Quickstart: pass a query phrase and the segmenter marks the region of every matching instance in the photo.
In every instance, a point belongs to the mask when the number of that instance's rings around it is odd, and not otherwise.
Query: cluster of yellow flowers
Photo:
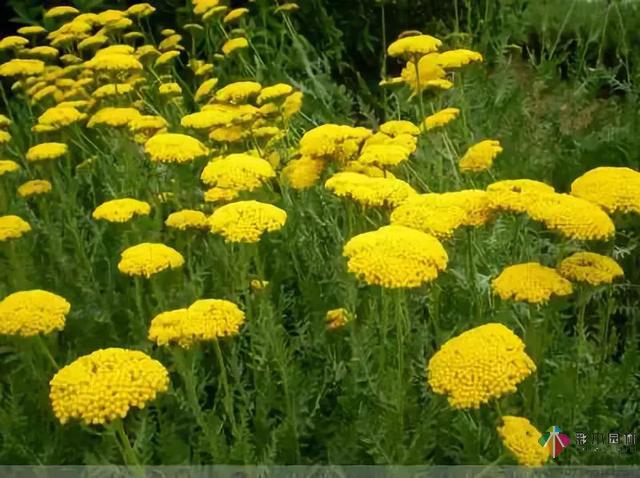
[[[8,215],[4,216],[0,216],[0,241],[6,241],[10,239],[16,239],[21,237],[26,233],[32,231],[30,224],[18,216],[12,215]]]
[[[518,301],[525,301],[531,303],[538,303],[547,302],[553,296],[565,296],[571,294],[573,290],[571,283],[565,279],[553,269],[534,262],[513,265],[506,268],[493,280],[492,285],[494,292],[504,300],[512,299]]]
[[[525,418],[514,416],[502,416],[502,423],[497,430],[506,448],[514,454],[519,464],[528,467],[539,467],[544,465],[549,459],[549,455],[545,448],[540,446],[538,441],[542,433]]]
[[[132,276],[139,276],[148,278],[157,273],[169,269],[173,269],[180,268],[184,263],[184,258],[179,252],[170,247],[160,243],[142,243],[128,248],[122,252],[118,268],[123,273]]]
[[[41,334],[46,334],[64,329],[66,318],[71,306],[65,299],[53,293],[42,290],[33,290],[16,292],[4,298],[0,303],[0,335],[18,335],[27,337]]]

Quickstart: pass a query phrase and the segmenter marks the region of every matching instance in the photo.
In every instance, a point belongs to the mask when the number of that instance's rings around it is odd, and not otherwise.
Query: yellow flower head
[[[158,91],[160,95],[167,96],[180,96],[182,93],[182,89],[178,83],[173,82],[169,83],[165,83],[160,85]]]
[[[165,222],[166,226],[171,228],[180,230],[195,229],[208,229],[209,227],[206,215],[201,211],[186,209],[172,213],[168,216]]]
[[[72,15],[76,15],[80,13],[79,10],[74,7],[70,6],[57,6],[47,10],[44,14],[44,18],[53,19]]]
[[[0,76],[4,77],[27,76],[41,75],[44,72],[45,66],[44,62],[40,60],[30,59],[13,59],[0,65]]]
[[[555,192],[554,188],[542,182],[526,179],[517,179],[515,180],[505,180],[494,182],[487,187],[488,198],[493,208],[505,211],[516,212],[526,212],[531,203],[537,199],[542,195],[551,194]]]
[[[166,129],[168,125],[167,121],[162,116],[147,115],[143,115],[132,120],[128,125],[129,131],[134,134],[134,139],[137,143],[142,144],[146,143],[150,138],[159,133],[166,133]]]
[[[470,205],[468,210],[459,196],[430,193],[411,197],[403,204],[394,210],[391,216],[391,224],[409,227],[443,238],[450,237],[457,228],[471,222],[468,217],[473,209]]]
[[[156,11],[155,7],[148,3],[138,3],[140,4],[135,4],[131,6],[126,10],[126,14],[133,17],[138,18],[143,18],[150,15]]]
[[[215,97],[217,101],[225,103],[240,104],[245,103],[249,101],[260,93],[262,87],[259,83],[251,81],[242,81],[238,82],[232,83],[225,86],[216,92]]]
[[[228,24],[238,20],[247,14],[250,11],[246,8],[236,8],[227,13],[223,20],[223,23]]]
[[[264,233],[280,230],[286,222],[287,216],[285,211],[273,205],[251,200],[235,202],[225,205],[214,211],[209,219],[210,231],[221,235],[229,242],[241,242],[256,243]]]
[[[419,128],[410,121],[402,120],[392,120],[381,124],[379,128],[380,132],[392,137],[394,137],[403,134],[408,134],[414,136],[418,136],[420,132]]]
[[[393,145],[369,145],[364,147],[357,161],[363,164],[376,165],[382,167],[388,167],[395,166],[409,159],[411,152],[403,146]]]
[[[327,328],[330,330],[334,330],[343,327],[353,320],[354,316],[347,309],[343,308],[328,310],[325,317],[327,324]]]
[[[12,123],[11,119],[8,117],[2,114],[0,114],[0,128],[5,128],[9,127]]]
[[[179,45],[183,37],[179,34],[173,34],[168,36],[161,41],[158,45],[158,49],[163,52],[165,51],[183,48]]]
[[[70,310],[70,304],[63,298],[53,293],[42,290],[19,291],[8,296],[0,302],[0,335],[16,335],[28,337],[40,334],[48,334],[54,331],[58,331],[64,329],[66,316]]]
[[[50,382],[50,399],[54,413],[60,422],[64,424],[71,419],[78,419],[87,425],[104,424],[116,419],[123,419],[131,408],[144,408],[148,402],[153,401],[159,393],[165,392],[168,388],[169,382],[168,372],[161,363],[151,358],[143,352],[118,348],[106,348],[81,357],[59,370]]]
[[[32,231],[30,224],[18,216],[12,215],[8,215],[4,216],[0,216],[0,243],[12,239],[16,239],[21,237],[26,233]]]
[[[98,126],[120,127],[124,127],[128,126],[130,122],[140,117],[141,113],[137,109],[129,107],[105,107],[96,112],[88,121],[87,126],[91,128]]]
[[[286,3],[278,6],[275,10],[276,13],[284,13],[293,12],[299,10],[299,5],[293,2],[289,2],[291,3]]]
[[[161,54],[155,61],[155,66],[158,67],[168,64],[168,63],[176,58],[180,55],[180,51],[176,50],[171,50]]]
[[[293,93],[293,88],[291,85],[284,83],[279,83],[274,85],[265,87],[262,89],[257,99],[257,104],[259,105],[276,100],[278,100]]]
[[[209,139],[221,143],[232,143],[237,142],[243,140],[247,136],[249,132],[241,125],[236,126],[222,127],[213,129],[209,134]]]
[[[594,203],[610,213],[619,211],[624,213],[629,212],[640,213],[640,172],[624,167],[598,167],[587,172],[575,180],[571,186],[571,194]]]
[[[65,155],[68,151],[68,146],[63,143],[50,142],[48,143],[42,143],[29,148],[26,154],[27,161],[32,162],[57,159]]]
[[[325,187],[340,197],[349,197],[363,206],[374,207],[396,207],[403,203],[413,196],[417,194],[413,188],[407,183],[401,180],[395,178],[381,177],[370,177],[366,175],[354,172],[338,172],[326,181]]]
[[[342,162],[346,162],[353,159],[357,156],[364,141],[372,135],[371,131],[365,128],[331,124],[325,124],[307,131],[300,140],[300,153],[304,156],[319,158],[333,159]]]
[[[195,101],[200,102],[210,96],[218,82],[218,78],[211,78],[206,80],[199,86],[194,95]]]
[[[194,10],[193,9],[194,14],[198,15],[202,15],[211,9],[219,5],[220,0],[193,0]]]
[[[19,196],[23,198],[40,195],[48,193],[52,190],[52,184],[46,180],[37,179],[28,181],[19,186],[17,190]]]
[[[448,262],[448,256],[441,243],[434,237],[420,231],[402,226],[392,225],[383,227],[375,231],[364,233],[354,237],[344,246],[343,255],[348,258],[348,270],[370,285],[379,285],[386,288],[413,288],[432,281],[437,278],[439,272],[445,270]]]
[[[229,55],[236,51],[243,50],[249,47],[248,40],[244,37],[233,38],[228,40],[223,44],[222,49],[222,53],[225,55]]]
[[[401,72],[401,78],[411,89],[414,95],[420,93],[424,90],[431,87],[441,88],[445,89],[449,86],[447,80],[445,80],[446,72],[437,62],[437,54],[429,54],[420,58],[417,63],[417,69],[415,60],[409,60]]]
[[[17,31],[18,34],[26,36],[32,36],[39,35],[45,33],[47,33],[47,30],[41,26],[37,25],[32,25],[34,26],[28,25],[30,26],[24,26],[19,28]]]
[[[554,269],[547,267],[535,262],[507,266],[492,282],[492,290],[503,300],[523,301],[534,304],[545,303],[553,296],[563,296],[570,295],[573,291],[571,283],[565,279]]]
[[[38,46],[24,51],[25,56],[44,59],[45,60],[52,60],[58,57],[59,53],[60,53],[58,49],[52,47],[46,46]]]
[[[548,228],[555,231],[568,238],[579,240],[607,240],[615,234],[615,226],[610,217],[597,205],[589,201],[565,194],[548,194],[540,196],[533,201],[527,209],[529,216],[535,220],[542,222]]]
[[[38,117],[38,124],[51,127],[56,130],[69,125],[77,123],[86,119],[87,115],[78,111],[75,107],[59,105],[48,109]]]
[[[494,140],[484,140],[470,147],[460,161],[459,165],[461,172],[479,172],[487,170],[491,167],[496,156],[503,151],[503,149],[498,141]]]
[[[134,89],[133,85],[126,83],[120,83],[118,84],[106,84],[101,86],[95,90],[91,95],[95,98],[102,99],[112,97],[124,96],[132,93]]]
[[[204,195],[204,201],[209,203],[226,202],[230,202],[236,199],[239,195],[239,191],[231,189],[227,189],[215,187],[206,191]]]
[[[425,118],[423,125],[426,130],[431,130],[445,125],[457,118],[460,112],[459,108],[445,108]]]
[[[298,190],[309,188],[318,183],[322,174],[326,167],[326,162],[321,159],[317,159],[304,156],[301,158],[289,161],[282,171],[282,179],[292,188]]]
[[[483,56],[477,52],[465,49],[456,49],[437,54],[437,61],[439,65],[446,69],[458,68],[474,62],[483,62]]]
[[[21,48],[25,46],[29,43],[28,39],[21,36],[14,35],[8,36],[0,39],[0,50],[12,49],[16,49]]]
[[[92,217],[97,220],[103,220],[115,223],[122,223],[130,221],[133,217],[138,215],[145,216],[149,215],[151,208],[147,202],[129,198],[125,198],[107,201],[98,206],[92,213]]]
[[[577,252],[561,261],[557,269],[560,275],[572,281],[583,282],[596,286],[603,284],[610,284],[617,278],[624,276],[624,271],[616,261],[609,257],[594,253],[588,252]]]
[[[155,274],[168,269],[176,269],[181,267],[184,263],[184,257],[177,251],[170,247],[160,243],[142,243],[125,249],[122,253],[120,261],[117,268],[123,273],[130,276],[136,276],[148,278]]]
[[[250,281],[250,283],[251,289],[255,292],[260,292],[266,289],[269,285],[269,281],[254,279]]]
[[[11,139],[11,137],[10,133],[6,131],[0,130],[0,145],[3,145],[9,143]]]
[[[90,60],[85,63],[85,67],[92,70],[102,72],[116,72],[137,71],[141,71],[143,67],[139,60],[131,54],[123,53],[100,53],[102,54],[97,54]]]
[[[514,416],[502,416],[502,425],[497,428],[499,434],[505,447],[515,456],[519,465],[529,467],[541,467],[548,461],[549,455],[546,449],[540,446],[538,441],[542,433],[525,418]]]
[[[428,35],[413,35],[400,38],[392,43],[387,50],[388,55],[392,57],[409,57],[422,56],[437,51],[442,44],[441,40]]]
[[[300,112],[303,104],[303,92],[297,91],[286,97],[285,101],[283,102],[282,109],[283,117],[288,120]]]
[[[18,171],[20,168],[19,164],[14,161],[10,160],[0,160],[0,177],[8,173]]]
[[[435,393],[447,396],[449,404],[456,409],[478,408],[491,400],[516,391],[516,386],[536,370],[536,366],[526,353],[524,342],[509,329],[500,323],[490,323],[469,330],[447,341],[430,360],[427,368],[428,382]]]
[[[261,158],[243,153],[241,154],[231,154],[225,157],[217,158],[207,164],[201,175],[202,182],[209,186],[215,186],[226,189],[231,189],[239,191],[252,191],[260,187],[270,179],[275,177],[275,172],[269,162]]]
[[[207,155],[209,151],[200,141],[193,137],[187,135],[172,133],[162,133],[154,136],[145,143],[145,151],[149,156],[151,161],[167,163],[179,163],[178,164],[190,162],[200,157]]]

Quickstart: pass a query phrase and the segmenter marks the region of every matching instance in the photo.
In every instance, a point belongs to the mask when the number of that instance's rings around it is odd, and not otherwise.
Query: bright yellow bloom
[[[131,54],[117,53],[97,54],[93,58],[85,63],[85,67],[95,71],[110,72],[139,71],[143,69],[143,67],[139,60]]]
[[[182,267],[184,263],[184,258],[179,252],[170,247],[160,243],[142,243],[125,249],[122,253],[120,262],[118,264],[118,269],[123,273],[130,276],[136,276],[148,278],[155,274],[168,269],[176,269]]]
[[[402,146],[388,145],[370,145],[363,148],[362,152],[357,161],[363,164],[374,165],[382,167],[388,167],[395,166],[407,160],[411,152]]]
[[[624,276],[624,271],[616,261],[609,257],[594,253],[588,252],[577,252],[572,255],[562,260],[557,269],[560,275],[572,281],[584,282],[595,286],[603,284],[610,284],[617,278]]]
[[[26,26],[20,27],[17,31],[18,34],[28,36],[37,35],[45,33],[47,33],[47,30],[41,26],[37,25],[32,25],[34,26],[29,25],[31,26]]]
[[[431,130],[436,128],[447,124],[457,118],[460,112],[459,108],[446,108],[439,111],[425,118],[423,125],[426,130]]]
[[[284,13],[297,11],[300,8],[299,5],[293,2],[289,2],[291,3],[286,3],[279,6],[275,9],[276,14],[277,13]]]
[[[366,175],[353,172],[338,172],[326,181],[325,187],[340,197],[349,197],[363,206],[374,207],[396,207],[403,203],[413,196],[417,194],[413,188],[407,183],[401,180],[395,178],[379,177],[374,178]]]
[[[197,15],[201,15],[205,13],[209,10],[219,5],[220,1],[218,0],[193,0],[194,7],[193,12]]]
[[[496,156],[503,151],[503,149],[498,141],[494,140],[484,140],[470,147],[461,159],[459,163],[460,170],[463,172],[479,172],[487,170],[491,167]]]
[[[241,18],[249,12],[250,11],[246,8],[236,8],[232,10],[223,18],[223,23],[228,24],[233,22]]]
[[[428,382],[435,393],[447,396],[449,404],[456,409],[478,408],[491,400],[516,391],[516,386],[536,370],[536,366],[524,350],[525,346],[521,339],[505,326],[498,323],[490,323],[469,330],[447,341],[430,360],[427,368]]]
[[[264,290],[268,287],[269,283],[269,281],[254,279],[250,281],[250,285],[253,291],[256,292],[260,292]]]
[[[0,50],[12,49],[21,48],[25,46],[29,43],[29,39],[17,35],[8,36],[0,39]]]
[[[24,51],[25,56],[45,59],[45,60],[57,58],[59,54],[59,50],[55,48],[47,46],[38,46]]]
[[[276,100],[289,95],[293,92],[293,88],[291,85],[284,83],[279,83],[274,85],[265,87],[261,90],[259,95],[257,99],[257,104],[261,105],[268,102]]]
[[[87,118],[87,115],[78,111],[75,107],[59,105],[48,109],[38,117],[38,124],[53,127],[55,130],[78,122],[83,121]]]
[[[88,121],[87,126],[90,128],[98,126],[121,127],[126,127],[132,121],[140,117],[141,113],[137,109],[128,107],[105,107],[96,112]]]
[[[143,18],[150,15],[156,11],[155,7],[148,3],[138,3],[140,4],[135,4],[131,6],[126,10],[126,14],[138,18]]]
[[[50,19],[62,17],[63,16],[76,15],[80,13],[79,10],[74,7],[70,6],[56,6],[46,11],[43,18],[50,18]]]
[[[38,103],[48,97],[53,96],[55,100],[61,99],[60,90],[54,85],[50,85],[44,88],[43,88],[38,91],[33,95],[32,99],[34,103]]]
[[[107,201],[96,207],[91,216],[97,220],[103,220],[115,223],[122,223],[130,221],[135,216],[145,216],[149,215],[151,208],[147,202],[129,198],[125,198]]]
[[[535,262],[507,266],[492,282],[492,290],[503,300],[523,301],[534,304],[545,303],[553,296],[563,296],[570,295],[573,291],[571,283],[565,279],[554,269],[543,266]]]
[[[8,173],[13,172],[14,172],[20,169],[20,168],[19,164],[14,161],[10,160],[0,160],[0,177]]]
[[[214,211],[209,219],[210,231],[221,235],[229,242],[241,242],[256,243],[264,233],[280,230],[286,222],[287,216],[285,211],[273,205],[251,200],[231,203],[223,206]]]
[[[27,337],[42,334],[47,334],[64,329],[66,316],[70,310],[70,304],[63,298],[53,293],[42,290],[17,291],[0,301],[0,335],[17,335]]]
[[[300,152],[303,156],[307,156],[317,158],[325,158],[329,160],[336,160],[343,163],[352,160],[359,154],[361,145],[372,135],[371,131],[365,128],[331,124],[325,124],[307,131],[300,140]]]
[[[49,181],[37,179],[28,181],[19,186],[17,190],[19,196],[23,198],[40,195],[48,193],[52,190],[52,185]]]
[[[208,225],[207,216],[201,211],[186,209],[172,213],[168,216],[165,222],[166,226],[171,228],[180,230],[195,229],[208,229]]]
[[[205,202],[213,203],[220,202],[230,202],[236,199],[239,195],[239,191],[215,187],[210,189],[205,192],[204,197]]]
[[[180,96],[182,93],[182,89],[178,83],[173,82],[160,85],[158,91],[160,95],[167,96]]]
[[[12,123],[11,119],[6,116],[2,114],[0,114],[0,128],[5,128],[9,127]]]
[[[456,229],[464,224],[467,217],[467,212],[463,206],[451,196],[447,197],[442,194],[431,193],[414,196],[394,210],[391,216],[391,224],[401,226],[409,227],[443,238],[449,238]]]
[[[300,112],[303,104],[303,92],[297,91],[286,97],[285,101],[283,102],[282,109],[283,117],[288,120]]]
[[[63,143],[50,142],[48,143],[43,143],[33,146],[27,151],[26,156],[27,161],[32,162],[57,159],[68,153],[68,146]]]
[[[163,52],[165,51],[183,48],[179,45],[182,39],[182,36],[178,34],[173,34],[168,36],[164,39],[158,44],[158,49]]]
[[[527,179],[518,179],[514,180],[505,180],[494,182],[487,187],[488,198],[493,208],[505,211],[518,212],[526,212],[529,206],[542,195],[552,194],[556,191],[552,187],[544,183]]]
[[[10,133],[6,131],[0,130],[0,145],[3,145],[9,143],[11,140],[11,135]]]
[[[16,239],[21,237],[26,233],[32,231],[30,224],[28,223],[18,216],[12,215],[8,215],[4,216],[0,216],[0,243],[12,239]]]
[[[154,136],[145,143],[145,151],[149,156],[151,161],[169,163],[185,163],[193,161],[200,157],[207,155],[209,151],[200,141],[193,137],[184,134],[168,133],[162,133]]]
[[[0,65],[0,76],[6,77],[21,76],[28,76],[39,75],[44,72],[45,65],[43,61],[31,59],[13,59]]]
[[[202,16],[202,20],[206,22],[210,20],[223,15],[228,11],[229,7],[228,7],[224,5],[220,5],[222,6],[217,6],[210,9]]]
[[[144,62],[154,60],[162,54],[152,45],[142,45],[136,49],[135,54],[137,59]]]
[[[410,60],[406,65],[401,72],[401,78],[411,89],[414,95],[420,93],[428,87],[443,87],[437,82],[445,81],[446,72],[437,62],[437,54],[431,54],[421,57],[418,61],[417,66],[418,74],[416,71],[416,64],[414,60]]]
[[[226,189],[231,189],[239,191],[252,191],[260,187],[270,179],[275,177],[275,172],[269,162],[261,158],[247,154],[231,154],[225,157],[217,158],[207,164],[202,173],[200,178],[202,182],[209,186],[215,186]]]
[[[259,83],[251,81],[241,81],[239,82],[231,83],[218,90],[215,95],[215,99],[220,102],[238,104],[246,103],[251,99],[257,96],[263,87]]]
[[[364,233],[354,237],[344,246],[343,253],[348,259],[348,270],[369,285],[378,285],[388,288],[413,288],[432,281],[436,279],[439,272],[445,270],[448,262],[448,256],[441,243],[434,237],[425,233],[402,226],[391,225],[383,227],[375,231]]]
[[[209,134],[208,138],[216,142],[227,143],[232,143],[240,141],[247,137],[249,133],[241,124],[236,126],[232,126],[213,129]]]
[[[50,399],[54,413],[62,425],[72,419],[78,419],[87,425],[104,424],[116,419],[123,419],[131,408],[144,408],[148,402],[153,401],[159,393],[165,392],[168,388],[169,382],[168,372],[161,363],[151,358],[143,352],[118,348],[106,348],[81,357],[58,371],[50,382]]]
[[[333,330],[344,327],[348,323],[353,320],[354,316],[347,309],[343,308],[328,310],[325,318],[327,323],[327,327],[329,330]]]
[[[458,68],[473,62],[483,62],[483,56],[477,52],[465,49],[456,49],[437,54],[437,61],[439,65],[446,69]]]
[[[301,158],[289,161],[282,171],[282,176],[285,182],[292,188],[298,190],[309,188],[318,183],[322,174],[326,167],[326,163],[321,159],[316,159],[304,156]]]
[[[416,35],[400,38],[392,43],[387,50],[388,55],[392,57],[409,57],[422,56],[437,51],[442,44],[440,40],[434,37],[427,35]]]
[[[532,219],[542,222],[548,228],[556,231],[568,238],[579,240],[607,240],[615,234],[615,225],[611,219],[599,206],[586,200],[565,194],[548,194],[539,196],[529,206],[526,211]]]
[[[123,96],[132,93],[134,89],[133,85],[126,83],[121,83],[117,84],[106,84],[96,89],[92,94],[93,97],[100,99],[111,97]]]
[[[513,416],[502,416],[502,425],[497,428],[499,434],[505,447],[515,456],[519,465],[529,467],[541,467],[548,461],[549,455],[546,449],[540,445],[538,441],[542,433],[525,418]]]
[[[381,124],[379,128],[380,132],[393,137],[403,134],[408,134],[414,136],[421,134],[419,128],[410,121],[402,120],[392,120]]]
[[[248,40],[244,37],[233,38],[228,40],[224,43],[222,47],[222,51],[224,55],[229,55],[236,51],[245,49],[249,47]]]
[[[571,186],[571,194],[594,203],[610,213],[617,212],[633,212],[640,213],[640,172],[624,167],[598,167],[587,172],[575,180]]]
[[[168,64],[171,61],[176,58],[180,55],[180,52],[176,50],[171,50],[161,54],[155,61],[155,66],[158,67]]]

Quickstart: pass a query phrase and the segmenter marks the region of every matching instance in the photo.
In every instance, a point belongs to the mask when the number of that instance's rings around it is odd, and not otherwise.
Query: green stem
[[[214,348],[217,359],[219,363],[220,371],[220,379],[222,383],[224,394],[223,402],[225,410],[231,424],[233,435],[236,436],[236,426],[234,410],[233,396],[230,390],[226,368],[221,349],[219,344],[219,340],[214,340]]]
[[[36,342],[41,350],[43,354],[51,364],[56,371],[60,368],[57,362],[51,353],[50,349],[49,349],[48,345],[42,335],[38,334],[35,338]]]
[[[134,475],[138,478],[145,478],[145,473],[140,460],[129,439],[124,429],[123,423],[121,419],[112,421],[111,426],[115,434],[120,445],[121,452],[126,465],[133,468],[132,470]]]

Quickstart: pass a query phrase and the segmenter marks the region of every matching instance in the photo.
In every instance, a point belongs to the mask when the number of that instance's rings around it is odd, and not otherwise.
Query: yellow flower
[[[461,159],[459,163],[460,170],[463,172],[479,172],[487,170],[491,167],[496,156],[503,151],[503,149],[498,141],[494,140],[484,140],[470,147]]]
[[[288,120],[297,114],[301,110],[303,102],[303,92],[297,91],[286,97],[285,101],[283,102],[282,109],[283,117]]]
[[[158,67],[168,64],[171,61],[176,58],[180,55],[180,52],[176,50],[171,50],[161,54],[155,61],[155,66]]]
[[[14,172],[20,169],[20,168],[19,164],[14,161],[10,160],[0,160],[0,177],[8,173],[13,172]]]
[[[178,83],[173,82],[171,83],[167,83],[159,85],[159,94],[165,96],[180,96],[182,93],[182,89]]]
[[[460,110],[457,108],[445,108],[425,118],[423,125],[426,130],[431,130],[436,128],[447,124],[459,116]]]
[[[250,285],[253,291],[258,292],[260,292],[264,290],[268,287],[269,283],[269,281],[254,279],[250,281]]]
[[[364,147],[357,161],[363,164],[374,165],[382,167],[396,166],[401,163],[407,160],[412,152],[402,146],[392,145],[369,145]]]
[[[193,0],[194,9],[193,10],[194,14],[201,15],[205,13],[209,10],[219,5],[220,1],[218,0]]]
[[[205,202],[215,203],[218,202],[229,202],[235,200],[239,195],[239,191],[231,189],[227,189],[216,187],[210,189],[205,192],[204,197]]]
[[[176,163],[180,164],[193,161],[198,158],[207,155],[209,151],[200,141],[193,137],[184,134],[168,133],[162,133],[154,136],[145,143],[145,151],[153,162]]]
[[[57,130],[58,129],[78,122],[83,121],[87,118],[87,114],[79,112],[76,108],[70,106],[63,106],[59,105],[48,109],[38,117],[38,124],[52,127]]]
[[[274,85],[266,87],[261,90],[259,95],[257,99],[257,104],[261,105],[268,102],[276,100],[289,95],[293,92],[293,88],[291,85],[284,83],[279,83]]]
[[[585,282],[593,286],[612,283],[614,279],[624,276],[624,271],[616,261],[609,257],[594,253],[588,252],[577,252],[561,261],[557,269],[560,275],[572,281]]]
[[[298,190],[309,188],[318,183],[322,174],[326,167],[326,163],[321,159],[316,159],[304,156],[301,158],[289,161],[282,171],[282,176],[285,182],[292,188]]]
[[[207,217],[202,211],[185,209],[180,211],[172,213],[166,218],[165,225],[169,227],[180,230],[185,230],[194,228],[197,229],[208,229],[208,224]]]
[[[387,50],[388,55],[392,57],[409,57],[422,56],[437,51],[442,44],[440,40],[432,36],[420,34],[422,35],[409,36],[402,38],[400,38],[392,43]]]
[[[184,260],[183,256],[177,251],[170,247],[160,243],[142,243],[125,249],[122,253],[118,268],[121,272],[127,275],[144,277],[148,278],[155,274],[168,269],[176,269],[182,267]]]
[[[409,121],[403,120],[392,120],[381,124],[379,128],[380,132],[393,137],[403,134],[408,134],[414,136],[421,134],[419,128]]]
[[[424,90],[430,87],[448,89],[453,85],[445,79],[446,74],[445,70],[437,64],[437,54],[424,55],[419,59],[417,64],[418,74],[416,72],[416,64],[414,60],[408,62],[401,72],[401,78],[411,89],[414,95],[420,93]]]
[[[60,91],[55,85],[50,85],[44,88],[43,88],[35,93],[32,98],[34,103],[38,103],[44,99],[48,97],[53,96],[56,100],[61,98]]]
[[[507,266],[492,282],[492,290],[503,300],[525,301],[534,304],[545,303],[553,296],[563,296],[570,295],[573,291],[571,283],[565,279],[554,269],[543,266],[535,262]]]
[[[446,69],[458,68],[473,62],[479,62],[483,61],[483,57],[480,53],[465,49],[457,49],[439,53],[437,56],[437,61],[439,65]]]
[[[242,242],[255,243],[259,241],[263,233],[280,230],[286,222],[287,216],[285,211],[273,205],[251,200],[252,201],[241,201],[228,204],[216,209],[209,219],[209,224],[212,232],[222,235],[227,242]]]
[[[9,143],[11,139],[11,137],[10,133],[6,131],[0,130],[0,145],[3,145]]]
[[[138,60],[145,62],[153,60],[160,56],[161,53],[152,45],[142,45],[136,49],[135,54]]]
[[[163,52],[165,51],[183,48],[179,45],[182,39],[182,36],[178,34],[173,34],[168,36],[164,39],[158,44],[158,49]]]
[[[17,190],[19,196],[23,198],[40,195],[48,193],[52,190],[52,186],[49,181],[37,179],[28,181],[19,186]]]
[[[222,47],[222,51],[224,55],[229,55],[234,52],[248,48],[249,46],[248,40],[244,37],[233,38],[228,40],[224,43]]]
[[[548,461],[549,455],[545,448],[541,446],[538,441],[542,433],[525,418],[514,416],[502,416],[502,425],[497,428],[499,434],[505,447],[515,456],[519,465],[529,467],[541,467]]]
[[[12,215],[8,215],[4,216],[0,216],[0,243],[12,239],[17,239],[21,237],[26,233],[32,231],[30,224],[28,223],[18,216]]]
[[[123,96],[132,93],[134,89],[133,85],[125,83],[121,83],[117,84],[106,84],[96,89],[92,94],[93,97],[100,99],[111,97]]]
[[[213,129],[209,134],[208,138],[216,142],[227,143],[231,143],[240,141],[244,139],[249,133],[249,131],[241,125],[233,126],[218,128]]]
[[[27,151],[26,156],[27,161],[32,162],[57,159],[68,153],[68,146],[63,143],[50,142],[48,143],[43,143],[33,146]]]
[[[12,123],[12,121],[6,116],[2,114],[0,114],[0,128],[5,128],[9,127]]]
[[[154,7],[148,3],[138,3],[140,4],[135,4],[131,6],[126,10],[126,14],[138,18],[142,18],[150,15],[156,11],[155,7]]]
[[[300,140],[300,153],[304,156],[319,158],[333,159],[342,162],[346,162],[355,158],[359,152],[360,148],[364,141],[372,135],[371,131],[365,128],[331,124],[325,124],[307,131]]]
[[[144,408],[147,403],[155,399],[158,393],[164,392],[168,389],[169,381],[168,373],[162,364],[142,352],[118,348],[106,348],[81,357],[58,371],[50,382],[50,399],[54,413],[62,425],[72,419],[78,419],[87,425],[104,424],[116,419],[123,419],[131,408]]]
[[[55,48],[47,46],[38,46],[24,51],[25,56],[45,59],[45,60],[49,59],[53,59],[57,58],[59,54],[59,50]]]
[[[219,16],[223,15],[228,11],[228,7],[223,5],[222,6],[218,6],[211,8],[202,16],[202,20],[206,22]]]
[[[613,221],[599,206],[586,200],[565,194],[554,194],[541,195],[532,202],[527,209],[529,216],[535,220],[543,222],[546,227],[557,232],[570,239],[583,240],[607,240],[615,234],[615,227]]]
[[[140,117],[141,115],[137,109],[129,107],[105,107],[96,112],[88,121],[87,126],[91,128],[98,126],[121,127],[126,127],[132,121]]]
[[[269,162],[261,158],[247,154],[231,154],[225,157],[217,158],[207,164],[202,173],[200,178],[202,182],[209,186],[215,186],[226,189],[231,189],[239,191],[252,191],[260,187],[267,181],[275,176],[275,172]]]
[[[107,201],[96,207],[91,216],[97,220],[103,220],[116,223],[122,223],[130,221],[134,216],[139,215],[145,216],[149,215],[151,208],[147,202],[129,198],[125,198]]]
[[[223,18],[223,23],[228,24],[233,22],[241,18],[250,11],[246,8],[236,8],[232,10]]]
[[[490,323],[469,330],[447,341],[430,360],[427,368],[428,382],[435,393],[447,396],[449,404],[456,409],[478,408],[491,400],[516,391],[516,386],[536,370],[536,366],[524,350],[525,346],[521,339],[505,326],[498,323]]]
[[[156,134],[161,133],[166,133],[166,128],[168,125],[167,121],[162,116],[147,115],[143,115],[132,120],[128,125],[129,131],[134,134],[134,140],[138,143],[143,144]]]
[[[378,285],[388,288],[413,288],[432,281],[437,278],[439,272],[445,270],[448,260],[448,256],[441,243],[434,237],[422,232],[402,226],[391,225],[383,227],[375,231],[361,234],[354,237],[344,246],[343,255],[348,258],[348,270],[370,285]]]
[[[326,314],[327,329],[334,330],[343,327],[348,323],[354,319],[353,315],[347,309],[343,308],[328,310]]]
[[[451,196],[447,197],[441,194],[431,193],[414,196],[410,198],[403,204],[396,208],[391,215],[391,224],[413,228],[443,238],[449,238],[456,229],[464,224],[467,217],[467,212],[460,202],[455,200]]]
[[[575,180],[571,186],[571,194],[594,203],[610,213],[619,211],[624,213],[629,212],[640,213],[640,173],[629,168],[621,167],[598,167],[587,172]]]
[[[29,43],[28,39],[21,36],[14,35],[8,36],[0,39],[0,50],[13,49],[21,48],[25,46]]]
[[[120,53],[103,53],[101,54],[97,54],[90,60],[85,63],[85,67],[92,70],[102,72],[114,72],[135,71],[139,71],[143,69],[143,67],[139,60],[130,54]]]
[[[227,85],[216,92],[215,96],[215,100],[226,103],[240,104],[245,103],[259,94],[262,88],[259,82],[248,81],[241,81],[233,83]]]
[[[27,337],[41,334],[46,334],[64,329],[66,316],[70,310],[70,304],[63,298],[53,293],[42,290],[17,291],[0,301],[0,335],[17,335]]]
[[[18,34],[28,36],[37,35],[45,33],[47,33],[47,30],[41,26],[37,25],[32,25],[34,26],[26,26],[20,27],[17,31]]]
[[[338,172],[326,181],[325,187],[340,197],[349,197],[363,206],[374,207],[396,207],[403,203],[416,194],[415,190],[407,183],[401,180],[395,178],[379,177],[370,177],[366,175],[353,172]]]
[[[62,16],[76,15],[80,13],[79,10],[74,7],[70,6],[57,6],[47,10],[44,14],[44,18],[52,19],[57,18],[64,17]]]
[[[531,203],[542,195],[551,194],[555,192],[554,188],[542,182],[526,179],[518,179],[514,180],[505,180],[494,182],[487,187],[488,197],[492,207],[501,210],[515,212],[526,212]]]
[[[19,76],[26,76],[41,75],[44,71],[45,65],[43,61],[31,59],[13,59],[0,65],[0,76],[8,77]]]

